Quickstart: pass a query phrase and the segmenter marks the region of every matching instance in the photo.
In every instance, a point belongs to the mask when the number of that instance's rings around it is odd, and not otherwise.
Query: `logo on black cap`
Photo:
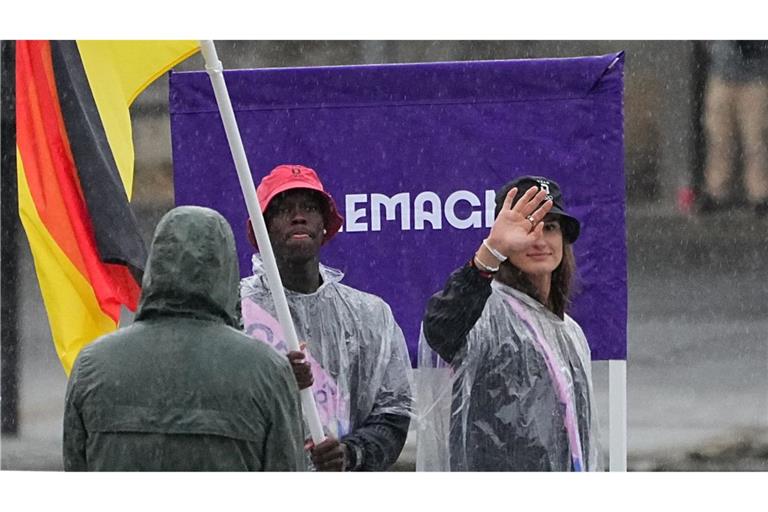
[[[539,188],[547,193],[545,200],[552,200],[553,198],[552,194],[550,193],[549,182],[549,181],[541,179],[536,180],[539,184]]]

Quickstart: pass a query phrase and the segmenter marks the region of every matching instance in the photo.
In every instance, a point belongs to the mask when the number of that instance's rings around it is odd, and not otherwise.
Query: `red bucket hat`
[[[293,189],[308,189],[318,191],[325,200],[324,211],[325,230],[324,243],[333,238],[343,225],[343,218],[339,213],[332,196],[324,190],[322,183],[313,169],[301,165],[289,164],[283,164],[274,168],[270,173],[262,179],[256,191],[262,213],[266,212],[270,202],[280,193]],[[248,238],[253,245],[257,246],[250,219],[248,219]]]

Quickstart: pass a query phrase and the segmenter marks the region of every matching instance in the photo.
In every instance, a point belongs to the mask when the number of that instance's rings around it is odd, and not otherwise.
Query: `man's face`
[[[271,201],[265,215],[265,219],[271,242],[277,258],[288,260],[307,260],[317,256],[323,241],[324,218],[322,212],[323,201],[316,192],[306,189],[292,189],[278,195]]]

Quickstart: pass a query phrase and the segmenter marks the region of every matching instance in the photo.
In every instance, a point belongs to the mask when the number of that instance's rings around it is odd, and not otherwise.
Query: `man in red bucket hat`
[[[328,439],[311,449],[312,465],[320,471],[385,470],[396,461],[404,445],[410,421],[411,405],[410,365],[404,337],[388,306],[381,298],[342,284],[343,273],[320,263],[320,248],[338,233],[344,223],[333,199],[324,188],[315,171],[302,165],[278,165],[258,184],[257,193],[298,337],[305,342],[305,351],[287,353],[300,389],[311,386]],[[242,280],[241,287],[243,323],[247,334],[266,341],[279,351],[286,354],[287,346],[276,316],[261,258],[258,253],[253,256],[253,275]],[[258,249],[250,221],[248,227],[249,240]]]

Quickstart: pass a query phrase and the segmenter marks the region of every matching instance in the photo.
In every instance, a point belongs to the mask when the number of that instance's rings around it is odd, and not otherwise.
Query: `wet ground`
[[[766,433],[768,426],[768,246],[768,222],[757,220],[746,212],[700,219],[658,218],[647,216],[629,217],[628,230],[636,235],[630,238],[630,300],[628,382],[628,439],[630,466],[639,469],[738,469],[740,458],[744,463],[743,469],[768,469]]]
[[[638,210],[628,218],[630,263],[629,268],[628,451],[630,470],[761,470],[768,470],[768,239],[768,221],[756,221],[746,212],[700,220],[656,215],[651,211]],[[61,424],[66,378],[55,355],[28,256],[22,269],[22,283],[26,291],[21,322],[22,346],[20,430],[16,437],[4,436],[0,445],[2,470],[61,470]],[[595,363],[594,376],[605,446],[608,438],[607,363]],[[395,469],[409,470],[414,468],[415,447],[411,437]]]

